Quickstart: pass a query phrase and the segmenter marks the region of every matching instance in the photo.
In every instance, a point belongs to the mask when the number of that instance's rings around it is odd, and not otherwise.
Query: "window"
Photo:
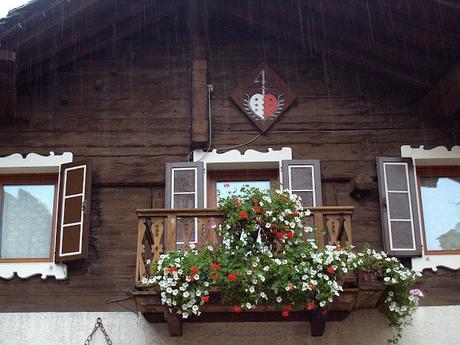
[[[49,276],[53,276],[57,279],[65,279],[67,272],[65,262],[87,258],[88,252],[91,188],[91,165],[87,162],[72,162],[73,158],[71,153],[56,155],[52,152],[47,157],[32,153],[24,157],[20,154],[15,154],[5,157],[0,157],[0,278],[11,279],[16,274],[21,278],[26,278],[39,274],[45,279]]]
[[[257,169],[253,170],[232,170],[208,171],[208,207],[214,208],[217,207],[219,199],[224,198],[234,193],[238,194],[238,193],[244,186],[255,187],[264,190],[268,190],[276,185],[279,181],[279,174],[278,170],[270,169],[264,169],[260,170]]]
[[[54,229],[56,214],[57,186],[57,175],[49,174],[47,175],[0,175],[0,198],[1,202],[0,215],[0,262],[19,261],[51,261],[54,249]]]
[[[422,145],[416,149],[404,144],[401,148],[401,157],[377,157],[377,170],[380,198],[383,239],[384,248],[391,255],[410,258],[413,270],[420,271],[428,268],[434,270],[441,266],[453,269],[460,269],[460,198],[460,146],[454,146],[450,149],[441,146],[426,150]]]
[[[425,253],[430,254],[437,254],[460,253],[460,166],[422,166],[417,168],[418,182],[423,224],[425,248]]]

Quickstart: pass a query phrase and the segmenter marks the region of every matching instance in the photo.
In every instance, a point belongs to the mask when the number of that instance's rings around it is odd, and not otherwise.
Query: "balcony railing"
[[[214,244],[220,241],[216,229],[223,224],[224,215],[216,209],[137,209],[138,222],[137,256],[135,286],[139,288],[145,287],[141,280],[149,275],[150,269],[150,262],[157,261],[162,253],[169,252],[179,249],[185,249],[193,247],[198,248],[208,244]],[[304,224],[316,226],[316,236],[317,242],[320,247],[327,243],[333,245],[339,244],[345,247],[352,246],[352,227],[351,223],[354,207],[348,206],[332,206],[328,207],[310,207],[311,215],[304,220]]]

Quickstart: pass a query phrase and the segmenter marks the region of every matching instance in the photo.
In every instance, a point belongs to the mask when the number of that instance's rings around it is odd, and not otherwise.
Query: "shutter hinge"
[[[88,201],[86,200],[85,199],[82,203],[81,207],[81,211],[84,213],[86,213],[88,204]]]

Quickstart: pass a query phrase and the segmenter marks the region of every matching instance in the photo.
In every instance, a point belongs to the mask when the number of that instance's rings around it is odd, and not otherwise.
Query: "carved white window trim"
[[[46,173],[51,173],[55,172],[59,174],[61,165],[73,162],[73,154],[70,152],[65,152],[61,155],[57,155],[52,151],[48,156],[31,153],[25,156],[21,154],[17,153],[4,157],[0,157],[0,174]],[[50,276],[54,276],[58,280],[67,279],[67,268],[66,264],[54,263],[54,256],[51,262],[16,262],[0,263],[0,278],[7,279],[12,279],[15,274],[22,279],[26,279],[39,274],[43,280]],[[57,217],[58,212],[55,212],[55,217]],[[54,224],[58,224],[56,218]],[[60,175],[58,178],[58,187],[59,183]],[[55,237],[53,240],[56,241]]]
[[[450,150],[443,146],[439,146],[432,149],[424,149],[424,145],[417,148],[413,148],[408,145],[403,145],[401,148],[401,157],[411,158],[415,168],[414,174],[416,175],[417,166],[438,165],[460,165],[460,146],[453,146]],[[422,251],[422,257],[415,257],[411,259],[413,269],[420,272],[424,269],[431,269],[435,272],[438,267],[444,267],[456,270],[460,268],[460,254],[445,254],[427,255]],[[421,217],[421,203],[420,196],[418,192],[418,181],[416,178],[415,180],[417,192],[417,203],[419,211],[419,224],[423,224]],[[422,227],[420,227],[420,235],[424,246],[423,240]]]
[[[196,162],[200,161],[204,163],[204,175],[203,179],[204,191],[204,204],[207,208],[207,171],[220,169],[224,170],[239,169],[253,169],[274,168],[278,169],[280,182],[282,185],[282,160],[292,160],[292,149],[289,147],[284,147],[279,150],[274,150],[270,147],[266,152],[262,152],[251,149],[246,150],[243,154],[237,150],[232,150],[222,153],[218,153],[216,149],[208,152],[204,150],[193,150],[193,161]]]

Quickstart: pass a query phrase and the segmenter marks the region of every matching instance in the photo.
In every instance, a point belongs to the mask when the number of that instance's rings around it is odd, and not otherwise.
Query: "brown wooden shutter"
[[[165,207],[172,209],[185,208],[204,208],[204,162],[187,162],[183,163],[166,163]],[[183,218],[176,218],[176,244],[180,245],[184,243],[184,236],[188,236],[189,243],[197,243],[198,239],[198,232],[197,219],[193,217]]]
[[[320,160],[284,160],[282,163],[282,180],[284,189],[289,189],[293,195],[295,194],[301,197],[303,206],[322,206],[321,178],[320,165]]]
[[[89,162],[75,162],[62,165],[60,175],[60,188],[58,226],[56,246],[57,250],[57,261],[64,262],[86,258],[88,254],[91,199],[92,170]]]
[[[410,159],[395,157],[377,157],[377,170],[380,198],[383,241],[385,250],[388,254],[401,257],[421,256],[421,247],[419,217],[417,203],[416,188],[413,163]]]
[[[186,162],[184,163],[166,163],[166,177],[165,200],[165,207],[174,209],[181,208],[204,208],[204,183],[203,179],[204,173],[204,166],[203,162]]]

